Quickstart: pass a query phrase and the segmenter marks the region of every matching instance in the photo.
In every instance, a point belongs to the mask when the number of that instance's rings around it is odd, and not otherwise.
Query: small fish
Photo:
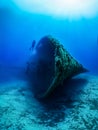
[[[33,40],[32,45],[29,49],[29,50],[33,50],[35,46],[36,42],[37,41]]]

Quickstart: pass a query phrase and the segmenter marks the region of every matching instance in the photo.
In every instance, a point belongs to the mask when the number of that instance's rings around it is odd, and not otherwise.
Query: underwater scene
[[[96,0],[28,0],[0,0],[0,130],[98,130],[98,1]]]

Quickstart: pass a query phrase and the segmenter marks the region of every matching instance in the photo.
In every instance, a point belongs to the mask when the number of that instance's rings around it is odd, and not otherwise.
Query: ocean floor
[[[5,81],[7,82],[0,82],[0,130],[98,130],[98,76],[89,74],[82,74],[64,83],[64,85],[56,90],[50,98],[45,100],[39,100],[35,98],[33,92],[32,93],[32,88],[27,81],[27,80],[19,78],[13,78],[10,80]]]

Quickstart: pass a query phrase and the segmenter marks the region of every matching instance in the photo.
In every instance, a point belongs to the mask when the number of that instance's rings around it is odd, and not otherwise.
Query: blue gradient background
[[[64,18],[57,17],[53,17],[52,15],[41,13],[32,13],[28,11],[25,11],[18,7],[17,4],[10,0],[9,1],[5,0],[5,1],[1,0],[0,3],[0,65],[2,66],[9,67],[13,66],[20,67],[24,67],[30,55],[29,48],[31,45],[33,39],[34,41],[34,39],[38,42],[40,38],[44,36],[45,35],[50,34],[57,38],[72,55],[74,57],[82,64],[87,68],[91,71],[90,72],[98,74],[98,43],[97,39],[98,35],[98,16],[97,14],[88,18],[88,17],[84,16],[84,17],[70,19],[66,17]]]

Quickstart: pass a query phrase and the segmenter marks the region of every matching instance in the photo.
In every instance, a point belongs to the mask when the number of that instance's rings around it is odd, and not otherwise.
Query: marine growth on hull
[[[32,87],[34,92],[36,96],[37,97],[41,98],[45,98],[52,94],[52,93],[56,87],[57,87],[64,82],[63,81],[68,79],[78,74],[85,72],[87,72],[87,68],[86,70],[77,60],[75,60],[63,46],[59,41],[50,35],[49,35],[40,39],[40,40],[37,45],[36,44],[35,51],[37,53],[32,54],[28,62],[27,69],[26,71],[30,81],[32,83]]]

